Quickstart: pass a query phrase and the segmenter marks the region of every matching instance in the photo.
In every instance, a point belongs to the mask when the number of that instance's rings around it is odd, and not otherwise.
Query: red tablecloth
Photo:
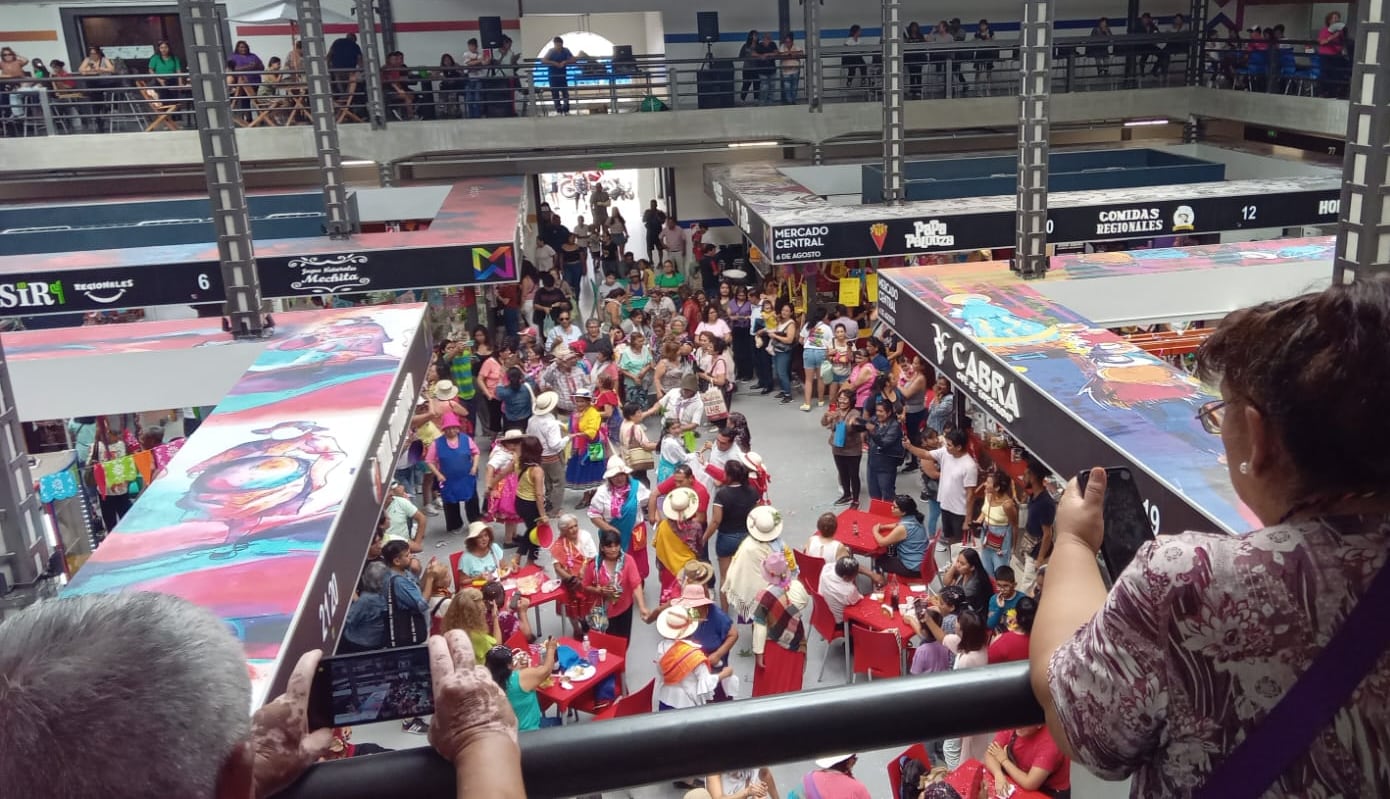
[[[872,535],[872,528],[878,524],[896,524],[897,520],[891,517],[872,514],[866,511],[851,508],[843,511],[837,516],[836,540],[848,547],[854,554],[873,555],[883,554],[885,550],[877,544]],[[856,521],[859,529],[857,536],[854,531]]]
[[[553,677],[550,685],[538,688],[537,693],[548,702],[557,706],[562,717],[576,699],[590,693],[606,678],[623,670],[625,663],[624,658],[610,651],[604,660],[593,664],[597,670],[594,676],[582,682],[574,683],[570,690],[562,689],[559,677]],[[558,639],[559,645],[568,646],[580,654],[581,658],[587,657],[582,642],[567,637]]]
[[[889,616],[883,609],[884,600],[868,596],[845,609],[844,616],[847,623],[857,624],[872,630],[881,631],[896,629],[905,643],[914,633],[896,610]],[[904,599],[910,596],[925,597],[927,593],[924,585],[920,590],[914,590],[917,584],[900,583],[899,587]]]

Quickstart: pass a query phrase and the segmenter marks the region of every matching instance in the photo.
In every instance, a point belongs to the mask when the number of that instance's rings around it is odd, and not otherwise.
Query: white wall
[[[599,35],[607,39],[614,45],[632,45],[635,53],[641,52],[647,47],[649,34],[646,15],[641,13],[624,14],[616,13],[601,13],[597,14],[527,14],[520,21],[522,39],[528,44],[521,50],[524,57],[530,58],[540,52],[552,38],[576,31],[585,31]],[[579,51],[567,43],[571,50]],[[589,55],[605,55],[597,52]]]

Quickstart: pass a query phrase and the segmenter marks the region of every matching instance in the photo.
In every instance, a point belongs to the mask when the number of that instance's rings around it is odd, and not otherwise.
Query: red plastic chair
[[[888,762],[887,769],[893,799],[901,799],[901,793],[902,769],[900,761],[904,758],[915,760],[923,764],[929,772],[932,766],[930,757],[922,744],[915,744]]]
[[[593,716],[595,721],[643,714],[652,712],[654,696],[655,680],[652,680],[636,693],[622,697]]]
[[[504,642],[505,646],[513,650],[521,649],[522,650],[527,650],[529,645],[526,636],[518,629],[513,635]]]
[[[868,512],[872,515],[887,517],[893,517],[894,501],[879,499],[871,499],[869,505]]]
[[[818,681],[823,679],[824,670],[829,657],[829,645],[839,640],[843,646],[847,647],[848,643],[844,638],[844,632],[841,626],[835,620],[833,614],[825,600],[820,594],[814,592],[810,594],[813,604],[811,623],[814,630],[820,634],[827,644],[827,648],[818,677]],[[848,667],[849,654],[846,648],[846,664]]]
[[[931,585],[938,576],[940,567],[936,558],[936,548],[943,533],[939,531],[928,543],[926,551],[921,562],[920,575],[927,589],[931,590]]]
[[[601,703],[596,700],[594,694],[590,693],[576,699],[571,705],[571,711],[576,712],[595,713],[620,701],[625,692],[625,665],[623,670],[615,673],[617,695],[620,699]],[[606,649],[612,655],[626,658],[629,641],[618,636],[596,631],[589,631],[590,646],[595,649]]]
[[[859,673],[866,673],[871,682],[874,673],[890,676],[902,676],[902,655],[900,642],[896,631],[886,631],[880,632],[857,626],[851,626],[853,664],[851,682],[855,681]]]
[[[803,552],[795,550],[793,552],[800,574],[800,578],[810,594],[819,594],[819,577],[826,561],[822,558],[811,556]]]

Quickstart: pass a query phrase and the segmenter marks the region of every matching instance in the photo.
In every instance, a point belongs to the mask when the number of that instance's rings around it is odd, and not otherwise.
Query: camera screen
[[[431,715],[434,711],[428,647],[418,646],[329,659],[325,661],[331,693],[332,726],[352,725]]]

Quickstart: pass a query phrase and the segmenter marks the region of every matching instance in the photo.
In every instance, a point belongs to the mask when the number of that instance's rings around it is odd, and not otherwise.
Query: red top
[[[699,513],[703,514],[707,512],[710,500],[709,494],[706,488],[696,479],[690,487],[697,495],[699,499],[698,504]],[[656,494],[663,496],[668,495],[677,488],[679,487],[673,478],[668,478],[656,486]]]
[[[1005,730],[995,736],[994,743],[1005,749],[1014,763],[1026,772],[1036,767],[1042,767],[1050,772],[1042,787],[1045,791],[1054,792],[1070,788],[1070,762],[1060,751],[1045,725],[1026,737],[1018,735],[1012,730]]]
[[[1001,635],[988,646],[988,663],[993,664],[1017,661],[1026,661],[1029,657],[1029,637],[1022,633],[1010,631]]]
[[[601,391],[594,399],[594,406],[601,409],[606,406],[610,406],[616,408],[621,408],[621,403],[616,393],[612,391]]]
[[[640,590],[642,580],[633,557],[625,554],[622,558],[622,565],[617,575],[617,584],[623,589],[620,597],[607,605],[607,613],[610,617],[620,615],[632,607],[634,600],[634,590]],[[612,573],[613,566],[600,558],[595,561],[591,561],[585,568],[583,583],[587,586],[607,587],[613,584]]]

